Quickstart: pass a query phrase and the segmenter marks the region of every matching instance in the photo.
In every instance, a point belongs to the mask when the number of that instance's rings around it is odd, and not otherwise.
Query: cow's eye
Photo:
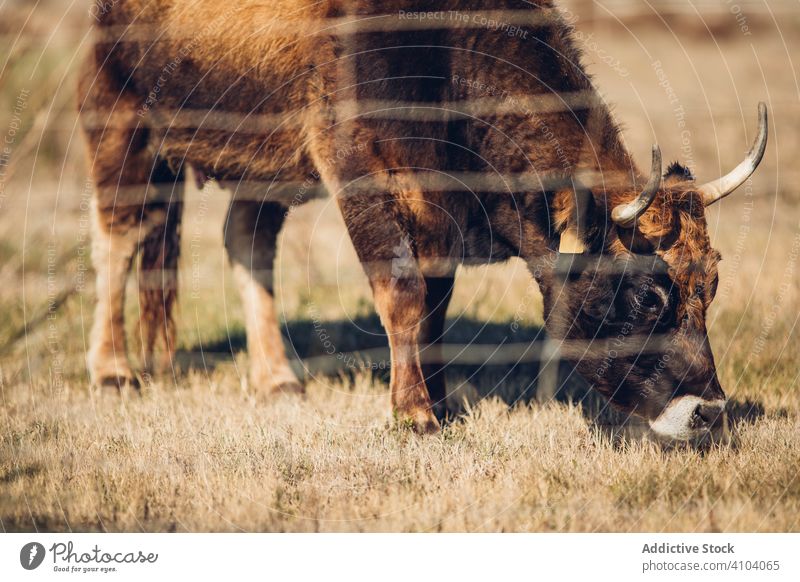
[[[650,290],[638,295],[638,302],[637,306],[641,309],[652,312],[660,310],[663,305],[662,297],[655,291]]]
[[[649,287],[630,287],[627,292],[628,310],[632,310],[640,315],[654,316],[658,316],[663,312],[666,302],[666,296],[658,287],[647,286]]]

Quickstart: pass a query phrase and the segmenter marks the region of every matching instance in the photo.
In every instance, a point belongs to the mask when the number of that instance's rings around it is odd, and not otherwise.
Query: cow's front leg
[[[419,433],[433,433],[440,429],[439,423],[433,412],[420,361],[420,345],[426,311],[426,283],[414,253],[412,239],[394,219],[392,213],[386,211],[386,205],[352,203],[354,199],[347,199],[341,205],[345,222],[372,288],[375,306],[388,336],[391,355],[390,389],[393,414],[400,424],[408,423]]]
[[[439,420],[444,420],[447,415],[445,369],[445,364],[442,343],[444,333],[446,313],[452,294],[454,279],[452,272],[435,276],[426,276],[426,313],[422,328],[422,342],[425,347],[422,353],[422,368],[434,412]]]
[[[391,355],[391,367],[390,384],[392,408],[396,419],[401,423],[408,423],[419,433],[433,433],[440,429],[426,385],[420,361],[420,343],[425,312],[425,282],[418,270],[410,269],[401,275],[393,277],[370,277],[376,307],[389,339]]]

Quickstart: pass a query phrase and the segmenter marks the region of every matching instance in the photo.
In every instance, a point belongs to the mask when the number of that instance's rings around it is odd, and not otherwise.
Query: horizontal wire
[[[249,41],[259,37],[266,37],[271,39],[284,37],[293,39],[317,36],[345,36],[368,33],[406,32],[449,29],[455,30],[496,28],[515,26],[540,27],[549,24],[562,22],[562,13],[557,9],[520,10],[507,9],[499,10],[465,11],[456,10],[398,11],[389,13],[315,18],[281,18],[273,16],[275,10],[265,10],[261,21],[253,22],[259,15],[249,11],[249,25],[262,25],[261,30],[245,31]],[[133,24],[94,27],[94,40],[102,42],[153,42],[183,40],[212,37],[229,38],[229,31],[223,27],[210,27],[197,36],[197,30],[189,28],[177,30],[154,24]],[[236,20],[234,11],[231,20]]]
[[[536,192],[548,192],[571,187],[577,182],[588,188],[605,184],[610,180],[609,175],[616,177],[627,174],[618,171],[600,172],[585,169],[568,176],[558,172],[525,172],[511,173],[489,172],[465,172],[434,170],[412,170],[400,169],[391,171],[387,170],[376,175],[358,177],[343,185],[335,195],[339,198],[355,195],[384,194],[397,191],[426,193],[445,192],[452,194],[470,195],[477,192],[518,194]],[[217,183],[238,201],[279,202],[291,209],[309,200],[328,197],[332,195],[317,176],[310,176],[304,180],[240,180],[223,180]],[[184,200],[183,188],[149,183],[133,184],[102,189],[102,209],[107,212],[115,208],[179,202]],[[397,180],[403,180],[402,186],[397,184]]]
[[[528,342],[466,343],[413,344],[419,348],[420,363],[426,364],[495,365],[520,364],[535,362],[551,362],[557,357],[569,359],[567,352],[583,355],[591,349],[593,354],[587,357],[595,361],[598,356],[596,350],[613,353],[612,359],[649,354],[662,354],[674,341],[674,337],[666,335],[628,335],[620,346],[610,339],[578,340],[559,340],[547,338],[542,328],[542,338]],[[341,367],[341,360],[349,360],[361,363],[384,361],[388,363],[390,359],[390,349],[387,345],[380,347],[369,347],[352,351],[340,351],[297,357],[290,361],[320,364],[333,360],[335,369]],[[210,350],[202,348],[188,349],[178,349],[176,357],[200,355],[224,359],[237,352],[246,350],[243,345],[241,349],[219,350]],[[318,345],[319,350],[324,349],[322,341],[309,343],[305,336],[309,332],[304,332],[303,345]],[[289,345],[293,345],[291,335],[283,335]],[[329,340],[335,349],[336,337]]]
[[[355,112],[350,119],[336,115],[340,122],[354,121],[362,117],[437,122],[450,122],[455,117],[491,117],[499,115],[531,115],[561,112],[576,112],[601,104],[600,98],[593,89],[573,92],[551,93],[532,96],[509,93],[502,97],[484,97],[444,102],[415,102],[395,100],[338,100],[333,107],[336,114]],[[272,114],[185,108],[178,110],[168,110],[155,107],[145,110],[146,116],[124,116],[125,111],[108,110],[104,111],[83,109],[80,113],[82,127],[89,130],[104,129],[132,129],[140,127],[159,129],[187,129],[228,131],[237,134],[259,134],[280,129],[293,130],[308,123],[308,118],[315,112],[310,108],[295,109]]]

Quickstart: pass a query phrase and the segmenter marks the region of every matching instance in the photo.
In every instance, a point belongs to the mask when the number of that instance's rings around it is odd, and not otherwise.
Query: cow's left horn
[[[638,217],[642,215],[652,203],[659,189],[662,175],[662,167],[661,152],[658,145],[654,145],[652,149],[652,162],[650,179],[636,199],[629,203],[617,205],[613,210],[611,216],[612,220],[618,225],[624,228],[630,228],[634,226]]]
[[[768,134],[767,108],[764,102],[760,102],[758,106],[759,120],[758,134],[753,145],[743,161],[730,173],[716,180],[700,186],[697,191],[703,196],[704,204],[707,206],[728,195],[745,182],[752,174],[759,164],[765,152]]]

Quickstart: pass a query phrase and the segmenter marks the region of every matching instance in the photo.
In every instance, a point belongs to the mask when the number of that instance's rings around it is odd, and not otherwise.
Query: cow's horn
[[[624,228],[630,228],[634,226],[638,217],[642,215],[648,208],[654,200],[660,186],[662,174],[662,169],[661,152],[658,145],[654,145],[652,149],[652,162],[650,179],[640,194],[630,203],[617,205],[613,210],[611,216],[612,220],[618,225]]]
[[[767,109],[764,102],[760,102],[758,106],[759,120],[758,134],[753,145],[743,161],[730,173],[714,181],[702,185],[698,189],[702,196],[706,206],[711,204],[728,195],[745,182],[752,174],[759,164],[765,152],[768,134],[768,126]]]

